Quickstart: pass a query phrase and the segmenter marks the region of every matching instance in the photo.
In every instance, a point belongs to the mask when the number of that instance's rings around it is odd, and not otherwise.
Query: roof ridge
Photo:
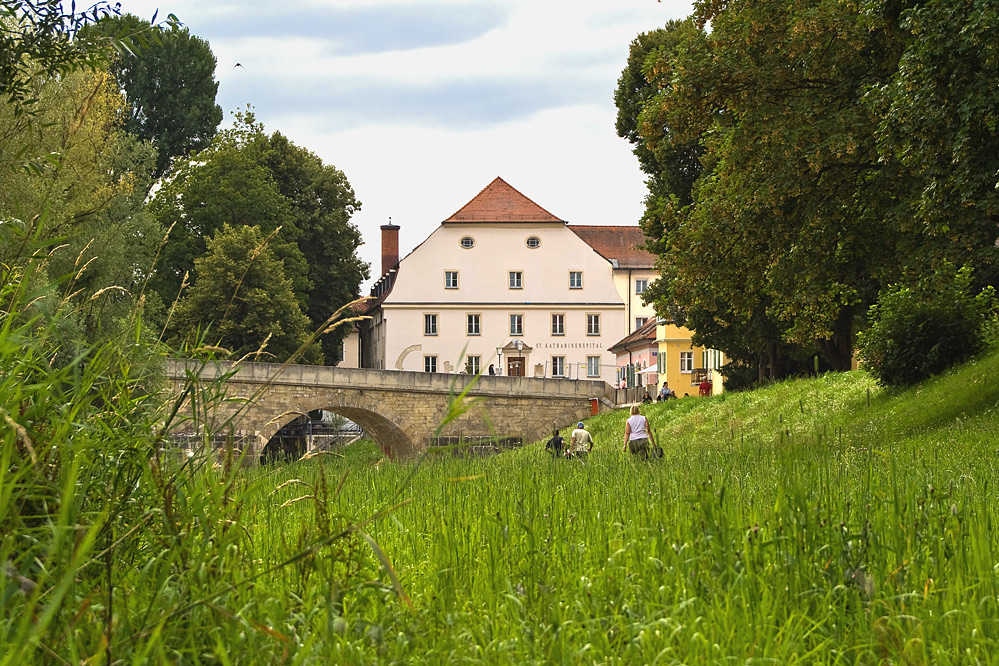
[[[444,223],[465,222],[554,222],[565,223],[532,200],[497,175],[494,180],[451,216],[444,220]]]

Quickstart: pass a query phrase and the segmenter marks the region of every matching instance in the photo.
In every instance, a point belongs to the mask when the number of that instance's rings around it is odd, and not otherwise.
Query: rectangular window
[[[637,330],[643,326],[648,322],[649,317],[635,317],[635,330]]]
[[[521,289],[523,286],[523,275],[522,271],[509,271],[509,289]]]
[[[566,315],[562,314],[552,314],[551,319],[552,323],[551,332],[552,336],[561,336],[565,335],[564,320]]]
[[[523,314],[510,314],[510,336],[523,336]]]
[[[424,314],[424,336],[434,336],[438,335],[438,314]]]
[[[587,336],[600,336],[600,314],[587,314]]]
[[[444,283],[445,289],[458,289],[459,284],[458,281],[458,271],[444,271]]]
[[[424,371],[429,373],[433,373],[437,372],[437,361],[438,357],[434,355],[424,356]]]
[[[600,377],[600,356],[587,356],[587,377]]]
[[[679,369],[681,373],[688,374],[693,372],[693,351],[684,351],[680,352],[679,363]]]
[[[583,275],[582,271],[569,271],[569,289],[582,289],[582,281]]]
[[[635,279],[635,294],[640,295],[644,293],[648,287],[648,279]]]
[[[565,377],[565,356],[552,356],[552,377]]]
[[[480,314],[467,314],[467,335],[472,336],[476,336],[480,335]]]
[[[469,374],[479,374],[481,371],[481,356],[468,356],[466,360],[466,372]]]

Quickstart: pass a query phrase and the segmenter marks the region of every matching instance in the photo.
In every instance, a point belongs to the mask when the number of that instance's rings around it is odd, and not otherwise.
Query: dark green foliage
[[[323,162],[315,153],[293,144],[278,131],[268,136],[261,135],[255,140],[262,154],[262,163],[269,171],[280,193],[290,204],[300,236],[297,244],[308,267],[309,292],[303,308],[314,330],[324,328],[329,318],[342,306],[358,297],[360,283],[369,277],[369,267],[355,253],[362,242],[359,230],[349,219],[361,206],[343,172]],[[322,336],[320,342],[327,364],[335,365],[340,359],[342,340],[350,329],[342,325]]]
[[[870,328],[860,334],[859,352],[869,372],[884,386],[908,386],[933,376],[979,353],[985,344],[986,325],[995,294],[990,287],[975,296],[970,293],[971,271],[967,267],[960,270],[950,283],[927,279],[914,288],[894,286],[883,292],[878,302],[869,308]]]
[[[174,345],[194,346],[204,339],[225,349],[236,358],[259,351],[264,353],[256,360],[281,362],[291,359],[303,348],[300,361],[308,363],[321,363],[322,356],[317,345],[311,344],[309,322],[299,308],[290,282],[285,276],[284,269],[257,226],[231,226],[225,223],[208,242],[206,255],[194,261],[199,280],[178,303],[169,328],[176,333],[173,338]]]
[[[141,48],[136,48],[133,54],[119,57],[112,63],[111,72],[125,93],[127,105],[123,125],[125,130],[158,148],[158,157],[154,174],[157,178],[168,171],[173,159],[185,156],[208,147],[224,114],[215,101],[218,85],[214,78],[216,59],[207,41],[189,33],[188,29],[173,25],[168,28],[154,27],[132,15],[102,20],[101,29],[110,34],[140,34],[150,30],[154,33],[143,39]]]

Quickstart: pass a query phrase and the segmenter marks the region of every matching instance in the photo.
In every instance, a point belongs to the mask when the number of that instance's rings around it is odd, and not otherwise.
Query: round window
[[[526,243],[527,247],[532,248],[530,249],[535,249],[539,247],[541,243],[540,239],[536,236],[532,236],[527,238]]]
[[[467,249],[474,247],[474,239],[469,236],[465,236],[460,239],[460,247]]]

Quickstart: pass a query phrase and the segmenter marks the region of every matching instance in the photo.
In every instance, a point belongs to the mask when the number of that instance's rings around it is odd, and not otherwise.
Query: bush
[[[859,353],[868,370],[882,386],[905,386],[917,383],[979,353],[985,347],[995,293],[990,286],[975,297],[971,295],[971,268],[963,267],[952,280],[926,279],[914,288],[892,286],[880,294],[879,301],[869,309],[869,329],[859,334]]]

